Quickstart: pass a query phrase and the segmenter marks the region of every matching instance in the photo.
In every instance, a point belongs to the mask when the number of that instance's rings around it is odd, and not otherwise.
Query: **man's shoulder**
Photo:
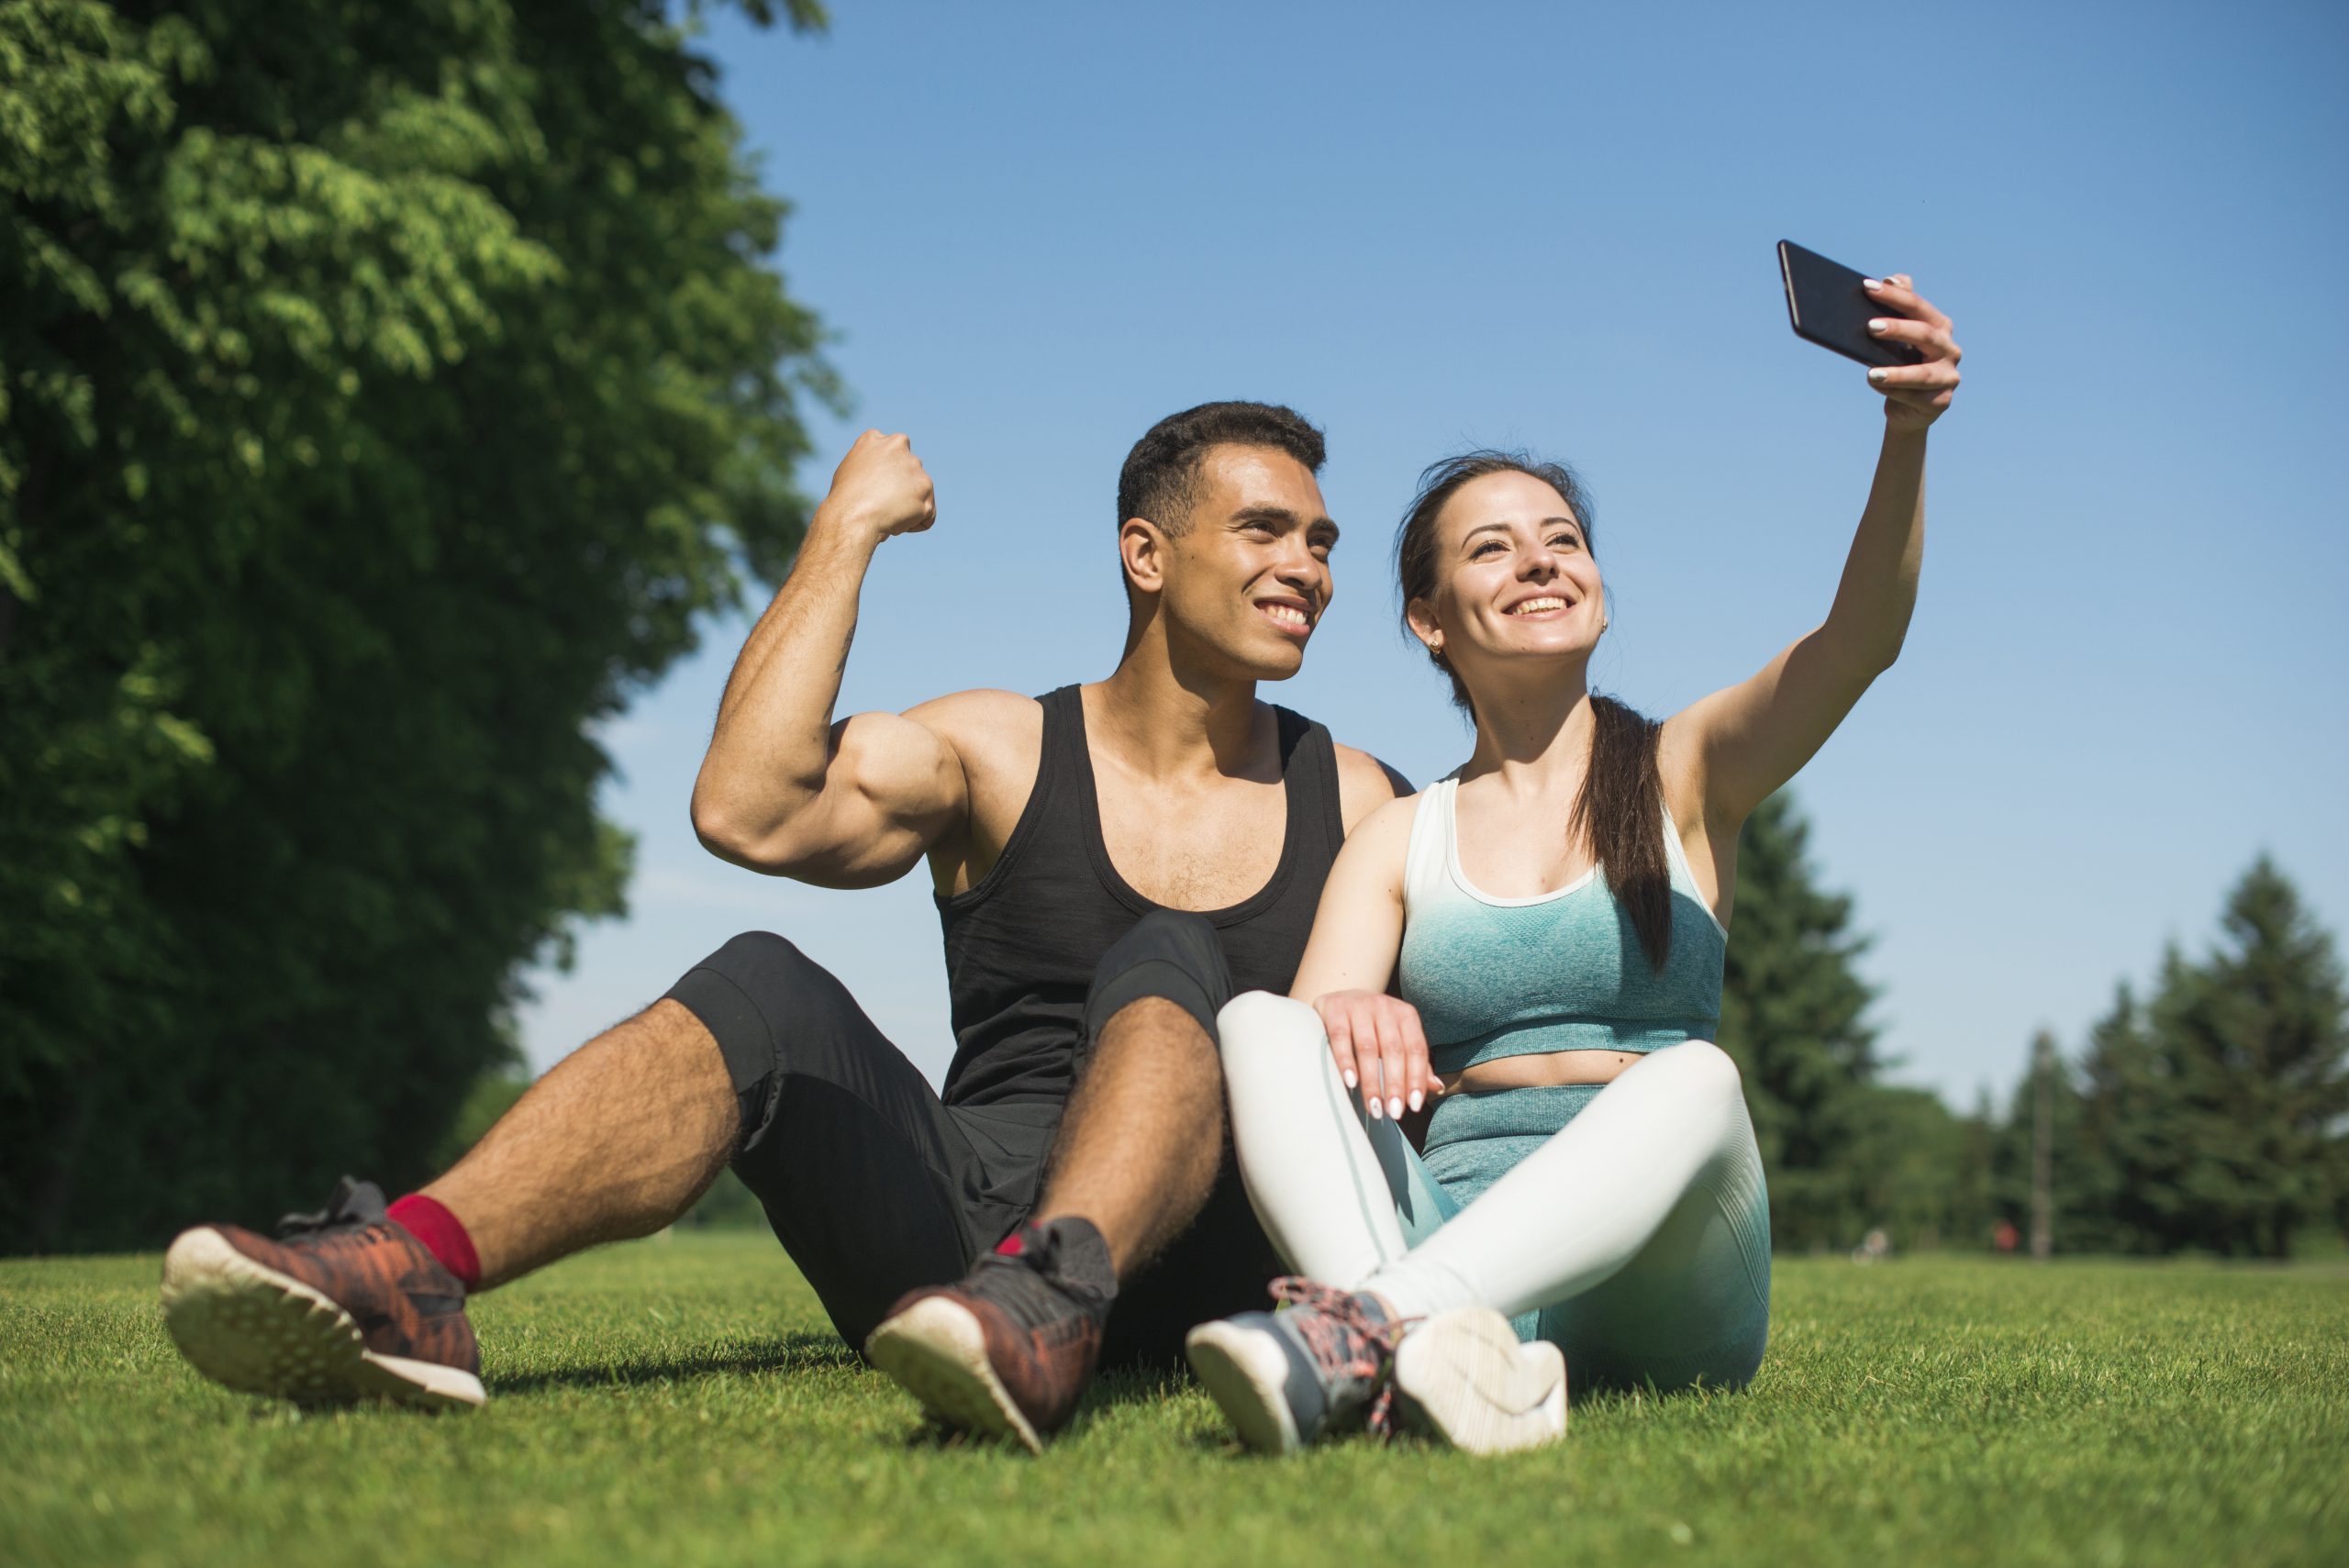
[[[1039,698],[1009,690],[992,688],[974,688],[930,698],[907,710],[905,716],[924,722],[935,721],[960,726],[1003,724],[1014,726],[1041,726],[1042,707]]]
[[[948,743],[961,759],[966,773],[1003,769],[1032,775],[1041,749],[1043,709],[1038,698],[1008,690],[978,688],[937,696],[905,711],[905,717],[921,724]]]
[[[1348,832],[1354,831],[1370,814],[1392,802],[1416,794],[1416,787],[1404,774],[1369,752],[1332,740],[1339,779],[1341,815]]]

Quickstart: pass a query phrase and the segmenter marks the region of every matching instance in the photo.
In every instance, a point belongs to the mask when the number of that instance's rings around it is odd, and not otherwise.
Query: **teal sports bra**
[[[1661,973],[1648,962],[1627,910],[1595,868],[1564,888],[1533,897],[1498,898],[1474,887],[1460,867],[1456,815],[1457,780],[1447,778],[1420,794],[1406,857],[1404,935],[1398,967],[1398,993],[1419,1011],[1435,1072],[1446,1074],[1503,1056],[1590,1049],[1644,1053],[1693,1040],[1712,1040],[1718,1031],[1727,933],[1699,894],[1668,810],[1664,818],[1671,892],[1671,949]]]

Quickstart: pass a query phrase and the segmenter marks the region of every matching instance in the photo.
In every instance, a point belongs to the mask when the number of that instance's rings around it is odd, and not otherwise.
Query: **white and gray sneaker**
[[[1520,1345],[1506,1318],[1486,1307],[1461,1308],[1416,1320],[1390,1322],[1383,1303],[1369,1294],[1342,1292],[1306,1280],[1286,1277],[1273,1285],[1281,1311],[1246,1314],[1199,1326],[1186,1338],[1189,1363],[1245,1443],[1265,1452],[1286,1452],[1354,1429],[1387,1435],[1405,1426],[1467,1452],[1493,1453],[1539,1446],[1563,1438],[1566,1421],[1565,1367],[1555,1345]]]
[[[1356,1430],[1392,1433],[1394,1399],[1387,1375],[1401,1326],[1388,1322],[1383,1304],[1369,1295],[1346,1293],[1301,1277],[1275,1279],[1271,1291],[1281,1307],[1274,1312],[1251,1312],[1197,1326],[1186,1338],[1186,1355],[1193,1370],[1247,1445],[1261,1451],[1288,1453],[1333,1435]]]
[[[1409,1327],[1396,1350],[1391,1375],[1400,1422],[1459,1450],[1484,1455],[1539,1447],[1563,1439],[1567,1426],[1566,1370],[1560,1349],[1545,1340],[1520,1343],[1507,1318],[1486,1307],[1466,1307],[1434,1315]]]

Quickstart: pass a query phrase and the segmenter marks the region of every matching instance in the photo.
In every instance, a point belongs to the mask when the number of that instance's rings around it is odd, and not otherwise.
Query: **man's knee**
[[[1156,997],[1189,1014],[1211,1044],[1216,1039],[1216,1016],[1232,995],[1233,983],[1221,943],[1211,922],[1196,913],[1159,910],[1145,916],[1108,951],[1096,970],[1084,1015],[1088,1044],[1097,1042],[1118,1015],[1139,1002]]]
[[[775,1112],[785,1068],[783,1057],[786,1022],[814,1018],[840,988],[838,981],[788,940],[772,932],[755,931],[737,934],[683,976],[662,998],[684,1006],[715,1041],[735,1089],[740,1118],[738,1155],[761,1140]]]
[[[788,979],[807,971],[825,973],[789,940],[771,931],[746,931],[734,936],[696,967],[720,973],[748,990],[772,977]]]

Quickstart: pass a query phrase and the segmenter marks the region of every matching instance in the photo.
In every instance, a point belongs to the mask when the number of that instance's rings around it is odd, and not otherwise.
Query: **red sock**
[[[479,1287],[480,1267],[475,1247],[462,1223],[452,1212],[438,1201],[419,1193],[401,1197],[387,1207],[387,1218],[409,1231],[469,1292]]]

